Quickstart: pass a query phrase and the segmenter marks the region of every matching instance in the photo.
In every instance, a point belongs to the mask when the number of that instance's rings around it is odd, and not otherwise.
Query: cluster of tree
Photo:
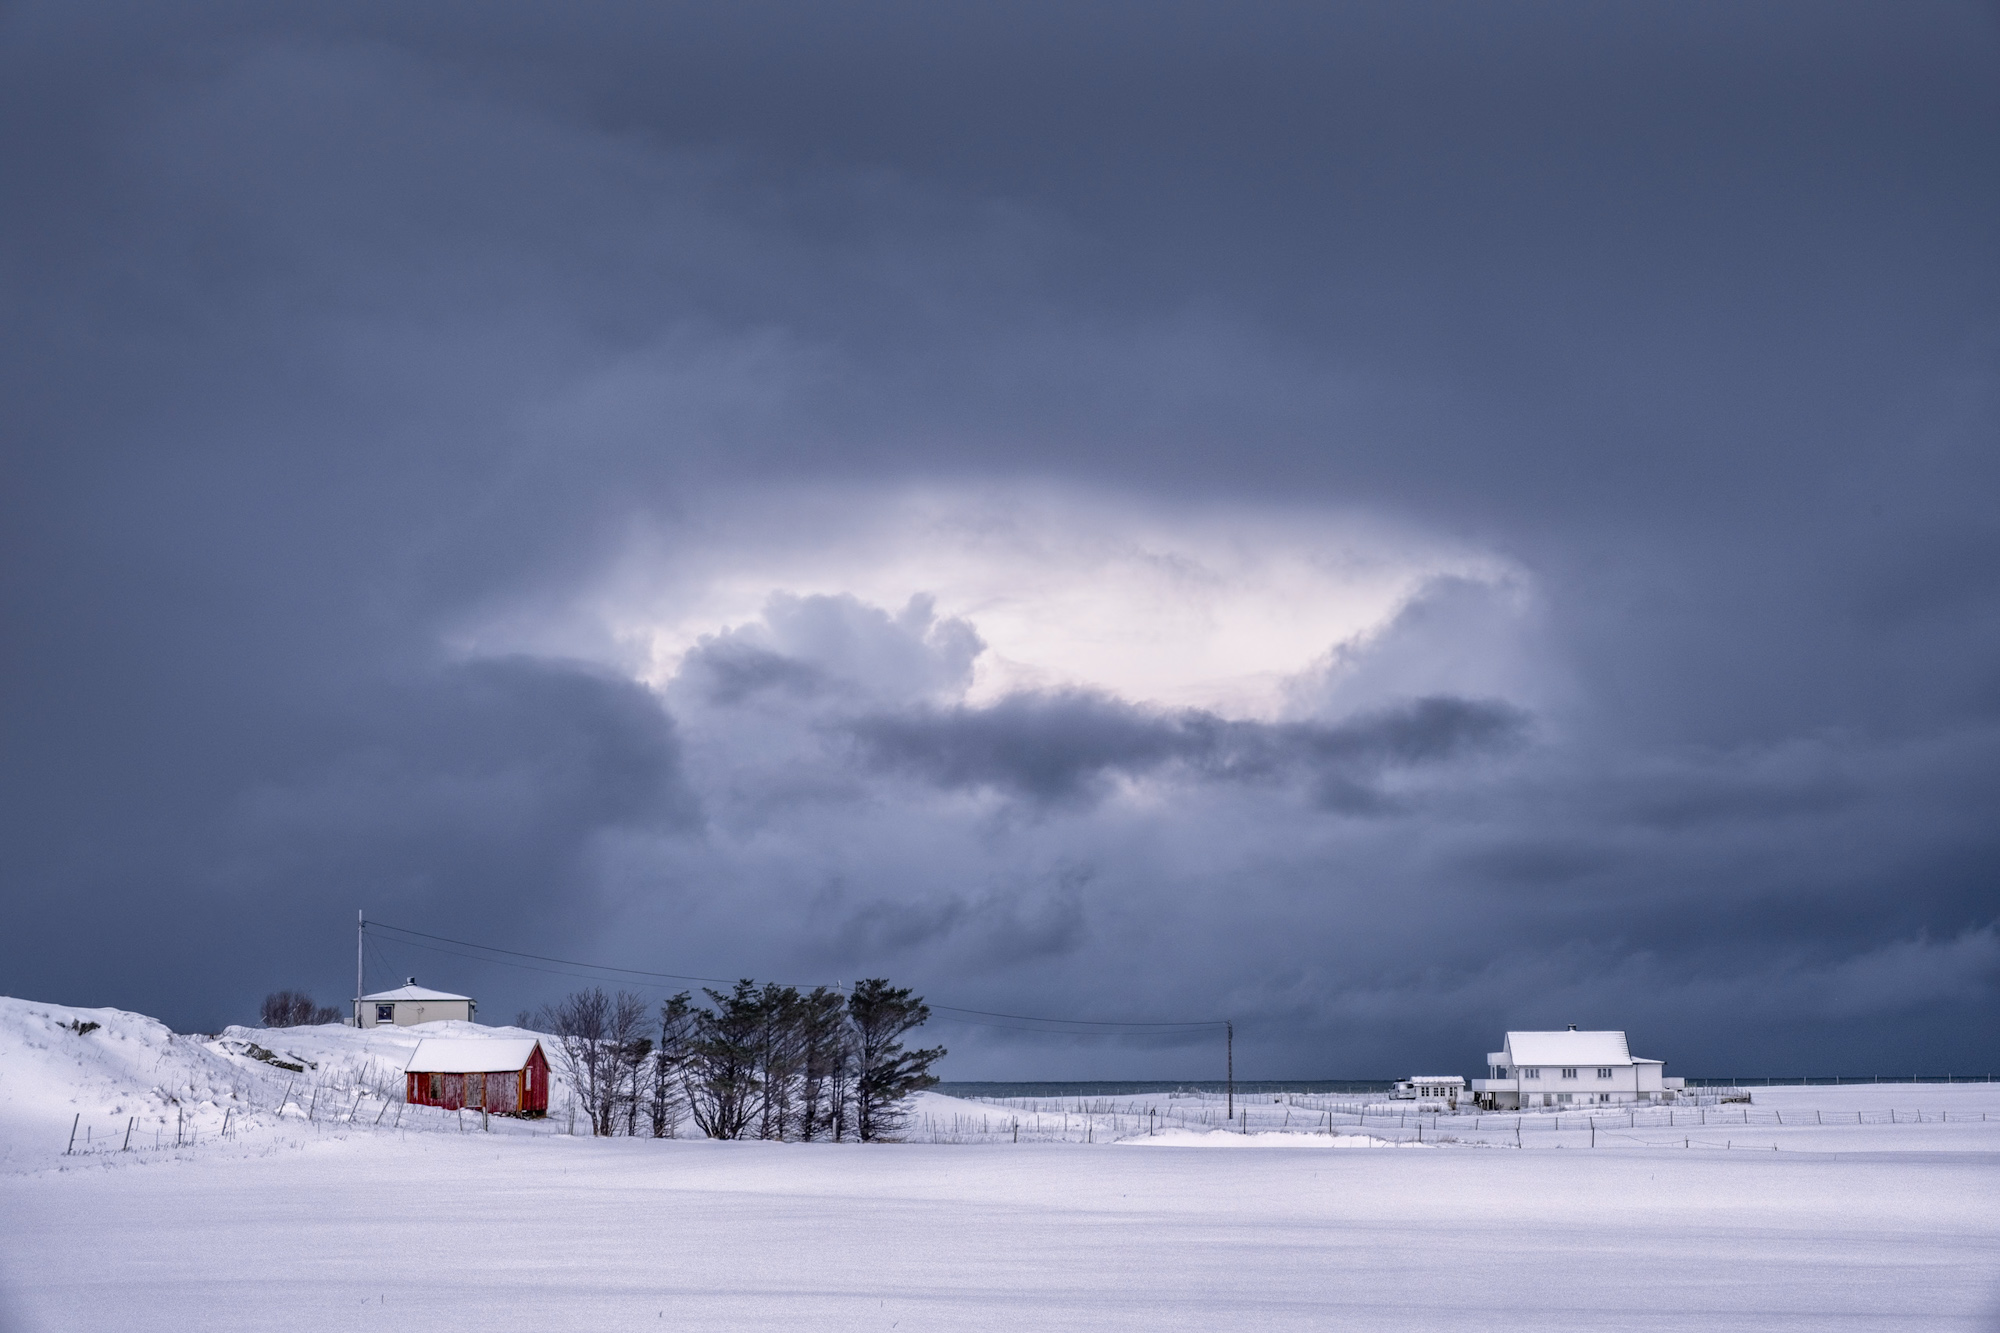
[[[274,992],[264,998],[261,1009],[261,1024],[270,1028],[329,1024],[343,1022],[346,1016],[342,1010],[335,1007],[317,1005],[306,993],[287,989]]]
[[[874,979],[858,982],[848,994],[822,986],[809,991],[743,979],[727,992],[705,989],[705,1006],[683,991],[652,1013],[646,1001],[628,992],[578,991],[534,1015],[534,1025],[555,1037],[553,1055],[595,1133],[673,1137],[688,1117],[710,1138],[873,1141],[891,1137],[904,1123],[906,1098],[938,1081],[928,1070],[945,1052],[944,1048],[906,1049],[903,1039],[929,1018],[929,1008],[909,990]]]

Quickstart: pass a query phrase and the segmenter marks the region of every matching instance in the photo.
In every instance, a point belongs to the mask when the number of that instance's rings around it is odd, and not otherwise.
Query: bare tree
[[[901,1037],[929,1019],[928,1006],[908,988],[893,988],[885,978],[860,981],[847,1001],[855,1057],[854,1108],[856,1136],[864,1142],[890,1137],[904,1122],[903,1104],[910,1095],[938,1082],[928,1067],[945,1054],[944,1047],[906,1051]]]
[[[289,1027],[338,1023],[344,1019],[342,1011],[335,1007],[318,1005],[304,992],[287,989],[268,994],[261,1005],[261,1023],[268,1028]]]
[[[552,1006],[545,1006],[537,1013],[535,1025],[553,1036],[558,1070],[591,1121],[593,1135],[599,1133],[600,1115],[608,1099],[608,1086],[615,1078],[615,1062],[608,1046],[612,1002],[601,988],[573,992]]]
[[[650,1021],[647,1002],[635,993],[620,991],[612,1001],[606,1033],[613,1070],[613,1084],[603,1107],[601,1132],[608,1136],[614,1132],[616,1113],[622,1108],[625,1112],[627,1136],[636,1136],[640,1094],[640,1071],[651,1048],[651,1040],[646,1034]]]

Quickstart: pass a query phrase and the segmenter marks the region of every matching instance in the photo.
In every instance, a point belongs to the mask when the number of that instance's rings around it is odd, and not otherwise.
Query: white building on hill
[[[472,1021],[477,1006],[470,997],[437,991],[417,986],[415,977],[411,977],[405,986],[393,990],[360,997],[356,1004],[356,1027],[405,1026],[448,1020]]]
[[[1664,1078],[1664,1061],[1631,1056],[1623,1031],[1578,1031],[1573,1025],[1565,1031],[1507,1032],[1503,1051],[1488,1054],[1489,1077],[1472,1081],[1473,1097],[1479,1106],[1494,1110],[1675,1101],[1684,1080]]]

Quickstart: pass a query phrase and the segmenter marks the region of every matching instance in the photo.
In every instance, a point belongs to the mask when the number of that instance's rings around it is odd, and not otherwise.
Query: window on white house
[[[376,1009],[377,1022],[385,1022],[394,1023],[394,1004],[377,1004]]]
[[[1561,1077],[1564,1079],[1576,1079],[1578,1070],[1573,1067],[1566,1067],[1561,1069]]]
[[[1600,1067],[1597,1071],[1597,1077],[1601,1079],[1608,1079],[1612,1077],[1612,1069],[1608,1067]]]
[[[1572,1099],[1572,1094],[1566,1093],[1560,1093],[1555,1095],[1559,1103],[1569,1103]]]
[[[1521,1070],[1523,1078],[1535,1079],[1540,1077],[1540,1069],[1531,1067]]]

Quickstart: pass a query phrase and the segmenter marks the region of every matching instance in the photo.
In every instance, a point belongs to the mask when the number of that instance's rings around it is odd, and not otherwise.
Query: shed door
[[[486,1081],[485,1074],[466,1074],[465,1079],[465,1105],[469,1108],[481,1108],[484,1104],[484,1092]]]

